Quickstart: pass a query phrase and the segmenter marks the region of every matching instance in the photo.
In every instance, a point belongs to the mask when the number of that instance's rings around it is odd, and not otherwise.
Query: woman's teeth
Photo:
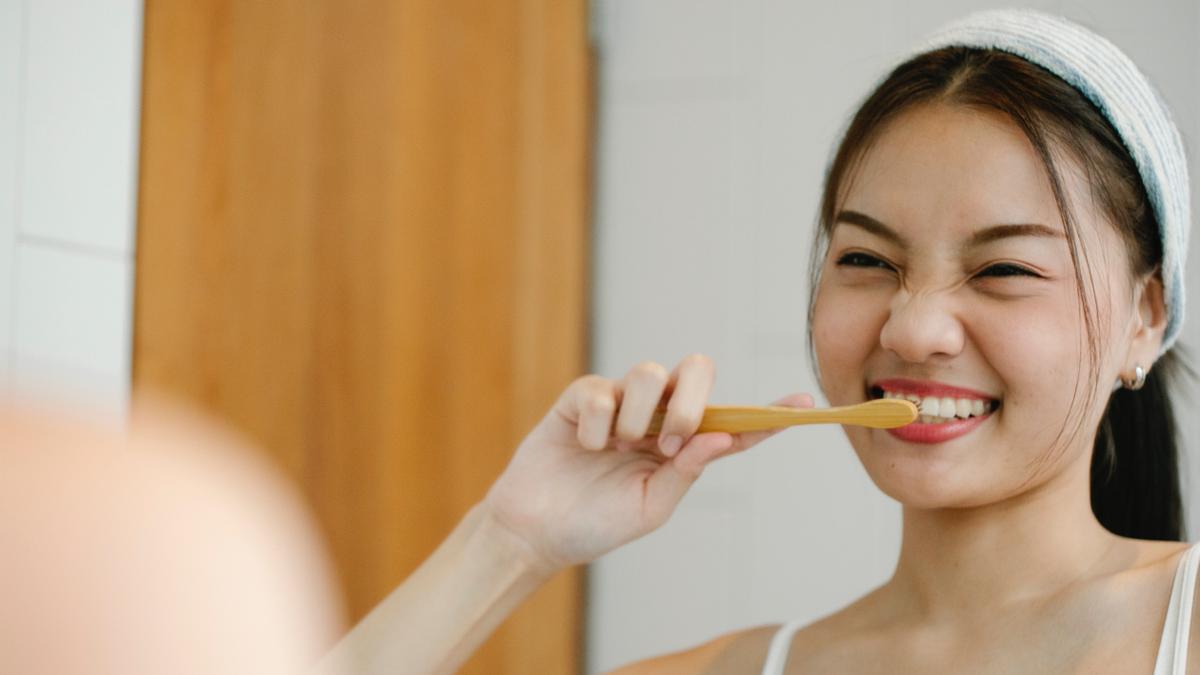
[[[882,398],[897,398],[911,401],[917,405],[920,413],[917,422],[922,423],[943,423],[955,418],[964,419],[974,416],[979,416],[991,411],[994,407],[993,402],[976,399],[940,397],[920,397],[914,394],[906,394],[885,391]]]

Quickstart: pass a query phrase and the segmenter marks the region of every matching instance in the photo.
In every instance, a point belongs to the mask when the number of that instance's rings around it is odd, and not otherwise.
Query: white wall
[[[134,0],[0,0],[0,382],[30,393],[91,404],[118,417],[127,405],[130,377],[136,176],[141,68],[142,4]]]
[[[989,2],[861,0],[816,3],[781,0],[593,0],[593,27],[601,54],[593,371],[617,379],[640,360],[653,359],[671,368],[683,355],[698,350],[714,357],[719,371],[711,402],[764,404],[791,391],[815,391],[805,350],[806,263],[825,159],[840,123],[900,52],[940,24],[974,9],[1008,5]],[[750,452],[711,465],[666,527],[592,564],[587,636],[589,672],[691,646],[733,629],[796,618],[815,619],[847,603],[889,577],[899,548],[899,508],[872,485],[837,426],[787,431]],[[1195,170],[1200,82],[1200,11],[1192,1],[1111,2],[1043,2],[1025,4],[1065,14],[1101,32],[1127,51],[1162,90],[1181,125]],[[1200,294],[1193,292],[1185,344],[1200,346]],[[1200,288],[1196,263],[1189,274],[1191,289]],[[1194,439],[1200,422],[1185,420]],[[1200,517],[1197,503],[1190,503],[1192,521]]]

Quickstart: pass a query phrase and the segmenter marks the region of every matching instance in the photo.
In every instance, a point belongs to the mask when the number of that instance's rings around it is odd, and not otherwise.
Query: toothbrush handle
[[[706,406],[697,433],[716,431],[736,433],[782,428],[798,425],[826,423],[848,424],[876,428],[890,428],[902,426],[914,422],[918,415],[918,410],[912,402],[901,399],[878,399],[855,405],[829,408],[795,408],[776,406]],[[647,432],[647,436],[657,436],[661,431],[666,412],[666,408],[660,406],[653,414]]]

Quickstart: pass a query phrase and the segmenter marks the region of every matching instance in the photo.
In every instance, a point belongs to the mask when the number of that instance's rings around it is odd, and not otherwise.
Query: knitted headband
[[[1080,91],[1098,108],[1117,131],[1136,164],[1158,222],[1163,251],[1162,272],[1167,320],[1160,356],[1176,341],[1184,318],[1184,270],[1190,225],[1190,202],[1188,168],[1181,136],[1164,101],[1134,63],[1108,39],[1062,17],[1030,9],[1002,9],[977,12],[942,26],[909,52],[903,60],[947,46],[991,48],[1013,53],[1052,72]]]

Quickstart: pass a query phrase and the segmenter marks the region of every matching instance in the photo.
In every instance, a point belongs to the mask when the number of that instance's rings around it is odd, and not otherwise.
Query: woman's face
[[[846,190],[834,225],[817,295],[812,330],[824,391],[832,405],[846,405],[885,395],[921,398],[920,407],[938,416],[897,431],[848,426],[845,431],[873,481],[886,493],[905,504],[922,507],[971,506],[998,501],[1073,472],[1068,467],[1088,467],[1094,434],[1112,385],[1124,368],[1135,307],[1126,251],[1118,233],[1098,214],[1075,164],[1062,155],[1056,157],[1085,255],[1081,272],[1095,281],[1095,318],[1102,350],[1098,383],[1093,392],[1088,380],[1091,359],[1069,244],[1044,166],[1020,129],[1002,114],[939,104],[910,109],[891,123],[875,141]],[[1074,439],[1070,433],[1082,413],[1086,422]],[[1095,399],[1090,409],[1080,410],[1089,395]]]

